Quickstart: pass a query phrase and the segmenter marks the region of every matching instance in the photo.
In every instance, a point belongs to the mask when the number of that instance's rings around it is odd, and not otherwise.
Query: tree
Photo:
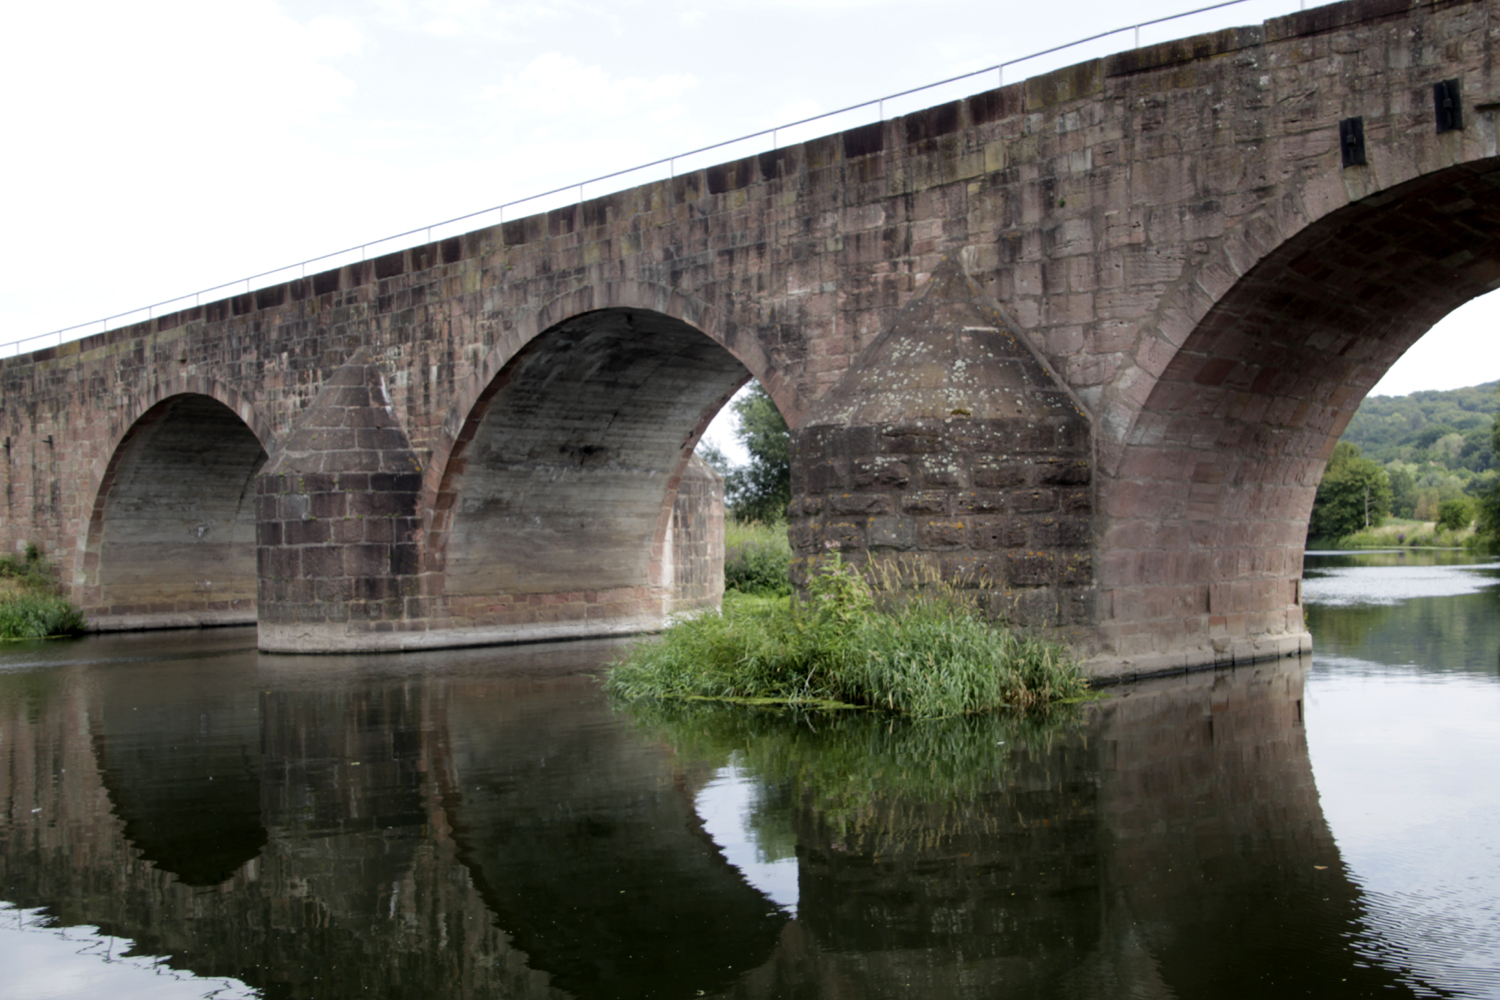
[[[1480,533],[1486,537],[1491,548],[1500,547],[1500,476],[1496,476],[1476,497],[1476,509]],[[1500,413],[1493,418],[1491,430],[1492,447],[1495,455],[1500,457]]]
[[[1500,455],[1500,414],[1496,414],[1492,419],[1491,434],[1492,450],[1496,455]]]
[[[1489,442],[1493,415],[1500,411],[1500,393],[1495,392],[1496,382],[1444,391],[1421,391],[1402,396],[1368,396],[1361,404],[1344,433],[1343,440],[1361,446],[1362,455],[1388,467],[1396,459],[1421,465],[1435,460],[1448,467],[1480,472],[1493,468],[1496,460]],[[1455,462],[1450,449],[1432,450],[1439,440],[1456,432],[1462,437],[1462,446]]]
[[[1456,433],[1456,429],[1448,424],[1444,423],[1427,427],[1416,436],[1414,443],[1417,448],[1424,449],[1431,449],[1439,440]]]
[[[1463,435],[1455,431],[1447,434],[1434,441],[1429,449],[1429,454],[1433,460],[1447,466],[1451,467],[1458,462],[1463,453],[1465,442]]]
[[[1492,428],[1476,427],[1464,432],[1462,449],[1460,459],[1463,467],[1476,472],[1483,472],[1493,466],[1495,459],[1492,443]]]
[[[1456,498],[1442,502],[1438,510],[1437,525],[1441,530],[1458,531],[1468,527],[1474,518],[1474,508],[1471,502],[1464,498]]]
[[[1404,518],[1414,518],[1418,495],[1416,479],[1407,466],[1394,463],[1386,468],[1392,492],[1391,511],[1393,516]]]
[[[1389,513],[1391,501],[1391,485],[1388,475],[1378,463],[1362,457],[1358,446],[1347,442],[1339,442],[1331,456],[1318,489],[1309,525],[1308,537],[1329,540],[1338,539],[1368,527],[1378,527]]]
[[[1486,538],[1491,549],[1500,547],[1500,476],[1496,476],[1476,497],[1476,510],[1478,521],[1478,532]]]
[[[731,403],[739,421],[737,436],[750,455],[748,464],[729,470],[725,478],[726,504],[732,516],[741,521],[779,522],[785,519],[787,506],[790,500],[790,435],[788,425],[770,397],[758,382],[754,382]]]

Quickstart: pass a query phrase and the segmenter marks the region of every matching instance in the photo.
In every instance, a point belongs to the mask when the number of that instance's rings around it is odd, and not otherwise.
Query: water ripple
[[[1459,566],[1343,566],[1309,567],[1304,578],[1303,594],[1305,602],[1333,606],[1374,605],[1391,605],[1415,599],[1459,596],[1476,593],[1498,585],[1491,573],[1500,569],[1500,562]]]

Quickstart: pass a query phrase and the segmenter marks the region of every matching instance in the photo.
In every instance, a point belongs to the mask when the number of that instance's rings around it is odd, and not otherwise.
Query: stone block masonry
[[[272,649],[337,649],[328,632],[352,621],[386,633],[407,613],[407,600],[418,598],[421,467],[404,434],[389,413],[383,374],[360,350],[324,386],[264,474],[258,477],[258,607],[262,646]]]
[[[832,390],[816,404],[794,438],[792,538],[798,557],[793,579],[800,585],[833,550],[856,565],[882,560],[887,571],[907,581],[944,577],[974,590],[996,618],[1017,627],[1074,642],[1087,638],[1093,610],[1091,448],[1089,420],[1075,398],[1025,341],[1022,333],[965,273],[957,258],[949,258]]]
[[[1450,309],[1500,284],[1500,151],[1494,45],[1500,0],[1351,0],[1255,25],[1142,48],[929,109],[213,303],[0,363],[5,490],[0,542],[42,544],[101,628],[258,619],[267,649],[393,649],[638,630],[714,598],[679,552],[699,521],[677,513],[692,447],[713,412],[749,377],[761,379],[796,432],[795,542],[805,560],[828,544],[987,579],[1007,619],[1067,639],[1099,674],[1130,675],[1286,654],[1306,647],[1298,585],[1305,520],[1328,453],[1362,398],[1399,355]],[[1456,79],[1463,128],[1438,131],[1432,87]],[[1338,130],[1351,117],[1362,122],[1366,162],[1344,166]],[[941,300],[966,315],[917,330],[910,311]]]

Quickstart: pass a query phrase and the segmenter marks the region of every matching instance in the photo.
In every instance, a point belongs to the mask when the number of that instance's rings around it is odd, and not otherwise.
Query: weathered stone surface
[[[352,638],[408,617],[408,600],[419,596],[419,508],[423,484],[421,464],[392,416],[383,373],[362,349],[332,375],[257,482],[264,513],[259,523],[258,551],[261,562],[258,608],[261,648],[274,651],[345,648]]]
[[[1074,585],[1091,592],[1092,579],[1063,583],[1053,549],[1091,546],[1087,531],[1065,537],[1056,532],[1057,490],[1035,485],[1059,465],[1087,471],[1091,454],[1089,419],[1011,321],[965,272],[956,256],[944,259],[891,325],[812,408],[793,438],[793,492],[802,497],[825,494],[818,513],[801,513],[793,580],[800,585],[833,550],[856,566],[882,559],[904,574],[953,575],[944,571],[955,556],[984,552],[993,556],[963,564],[962,586],[983,589],[982,596],[1003,618],[1017,626],[1078,641],[1091,620],[1063,621],[1064,607],[1090,607],[1090,596],[1071,601]],[[910,476],[879,473],[907,469],[906,455],[920,451],[925,479],[936,487],[913,494],[905,491]],[[955,484],[988,480],[1012,489],[961,489]],[[1001,524],[987,515],[1010,514]]]
[[[199,396],[234,414],[274,462],[325,383],[360,350],[385,379],[389,424],[321,428],[323,445],[414,455],[423,483],[414,513],[418,592],[396,600],[384,584],[361,584],[383,617],[348,631],[344,642],[394,647],[644,627],[674,606],[664,557],[685,458],[710,414],[745,377],[759,377],[811,452],[839,460],[800,461],[797,544],[974,547],[973,519],[1028,517],[1089,524],[1085,558],[1064,542],[1045,546],[1056,583],[1023,587],[1028,621],[1062,621],[1097,671],[1136,673],[1283,654],[1306,646],[1297,586],[1306,518],[1327,454],[1370,386],[1441,315],[1500,284],[1500,80],[1494,76],[1497,0],[1426,3],[1350,0],[1243,29],[1153,46],[909,115],[174,313],[0,363],[0,432],[6,444],[3,544],[38,542],[62,565],[66,584],[104,624],[206,621],[249,612],[193,595],[186,577],[138,606],[106,594],[105,540],[135,456],[135,428],[156,405]],[[892,419],[900,433],[808,423],[808,416],[943,265],[962,256],[970,281],[1013,320],[1013,336],[1039,354],[1056,385],[1027,384],[1031,406],[1084,413],[1064,441],[1050,423],[1022,442],[1025,458],[994,456],[971,468],[950,454],[982,455],[993,428],[961,414]],[[290,493],[264,508],[260,572],[284,575],[293,604],[334,600],[330,579],[301,577],[303,546],[409,544],[395,535],[355,539],[336,510],[338,489],[310,491],[306,518]],[[1459,79],[1466,127],[1437,133],[1430,87]],[[1364,120],[1368,165],[1342,167],[1337,123],[1353,115]],[[239,509],[228,476],[207,476],[185,491],[215,492],[215,510]],[[958,496],[1000,493],[1001,506],[960,516]],[[946,400],[971,385],[911,384]]]
[[[702,458],[694,454],[683,471],[674,502],[670,536],[671,550],[662,561],[672,574],[666,585],[670,588],[673,613],[690,613],[719,607],[724,591],[723,569],[725,554],[723,481]]]

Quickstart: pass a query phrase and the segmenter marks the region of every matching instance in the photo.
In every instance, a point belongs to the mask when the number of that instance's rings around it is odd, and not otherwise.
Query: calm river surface
[[[622,647],[617,642],[360,658],[260,657],[252,629],[108,637],[0,650],[0,998],[341,997],[1012,997],[1041,998],[1500,997],[1500,565],[1432,554],[1309,554],[1305,590],[1316,656],[1112,689],[1110,698],[1047,724],[974,719],[916,726],[856,715],[794,719],[730,710],[615,712],[591,676]]]

